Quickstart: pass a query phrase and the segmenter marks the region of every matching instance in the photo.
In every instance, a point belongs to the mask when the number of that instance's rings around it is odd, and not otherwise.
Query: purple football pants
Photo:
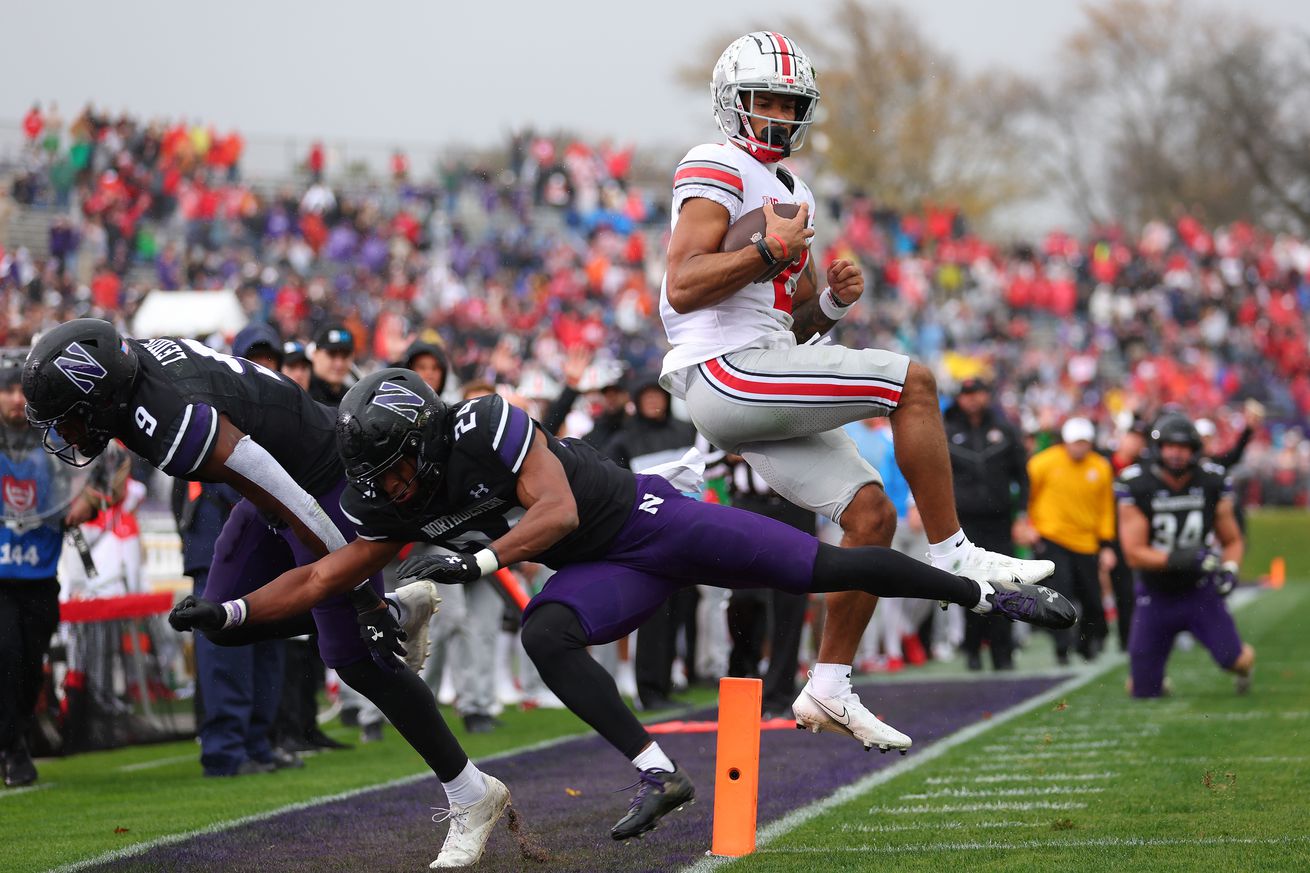
[[[1230,669],[1241,653],[1242,643],[1233,619],[1222,598],[1210,584],[1204,584],[1194,590],[1177,593],[1163,593],[1149,589],[1139,579],[1135,584],[1136,599],[1129,639],[1130,665],[1134,697],[1157,697],[1161,695],[1166,663],[1178,633],[1188,631],[1209,651],[1214,661],[1223,669]]]
[[[290,527],[275,531],[250,500],[242,500],[232,510],[215,544],[215,554],[204,592],[205,599],[221,602],[248,594],[293,568],[313,563],[318,557],[302,543]],[[319,652],[326,666],[335,668],[368,658],[368,650],[360,638],[355,612],[346,595],[336,595],[321,602],[311,610],[318,633]],[[333,488],[315,498],[349,543],[356,538],[356,528],[341,512],[340,497],[347,484],[344,478]],[[379,596],[384,592],[382,576],[378,573],[369,580]]]
[[[698,583],[725,588],[772,588],[798,594],[810,592],[819,540],[784,523],[745,511],[687,498],[659,476],[637,475],[637,500],[626,524],[616,536],[603,560],[563,566],[524,610],[524,621],[541,603],[558,602],[575,611],[592,645],[618,640],[643,624],[675,591]]]

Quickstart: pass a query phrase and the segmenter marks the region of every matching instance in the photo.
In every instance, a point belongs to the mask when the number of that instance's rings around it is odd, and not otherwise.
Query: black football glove
[[[402,644],[407,638],[407,634],[401,627],[385,600],[379,597],[369,585],[350,591],[350,600],[356,611],[356,616],[361,638],[375,663],[380,667],[391,672],[400,672],[407,669],[402,659],[407,652]]]
[[[1218,594],[1222,597],[1227,597],[1238,585],[1237,565],[1232,562],[1226,562],[1221,566],[1208,574],[1208,580]]]
[[[453,554],[427,554],[410,556],[397,567],[397,579],[402,580],[423,580],[441,584],[459,584],[473,582],[482,577],[482,572],[473,555],[457,553]]]
[[[192,595],[188,595],[173,607],[168,617],[168,622],[173,629],[180,632],[189,631],[217,631],[223,628],[227,620],[227,613],[221,604]]]

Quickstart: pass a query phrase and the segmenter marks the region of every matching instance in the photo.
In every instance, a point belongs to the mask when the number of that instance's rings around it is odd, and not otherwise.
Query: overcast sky
[[[445,144],[497,144],[508,131],[532,124],[541,129],[570,129],[619,141],[679,149],[717,134],[709,111],[708,88],[689,91],[674,81],[677,66],[714,34],[777,27],[776,20],[808,7],[821,23],[833,0],[657,0],[653,3],[495,0],[372,0],[225,0],[220,2],[2,0],[3,48],[0,52],[0,135],[11,142],[17,137],[15,124],[33,100],[57,100],[66,119],[89,100],[108,110],[204,120],[223,130],[239,128],[249,141],[246,166],[257,171],[282,170],[317,136],[377,162],[393,144],[430,153]],[[935,43],[956,55],[968,70],[1002,65],[1035,75],[1051,68],[1059,42],[1082,20],[1081,4],[1065,0],[918,0],[909,5]],[[1307,29],[1306,0],[1211,0],[1211,4],[1244,10],[1272,24]]]
[[[425,143],[498,141],[503,132],[527,122],[625,139],[681,143],[712,131],[706,91],[689,92],[674,82],[674,71],[685,54],[721,30],[744,32],[811,5],[803,0],[751,0],[750,4],[701,0],[657,0],[652,4],[558,0],[551,3],[477,0],[406,2],[224,0],[221,4],[118,0],[106,3],[59,0],[6,0],[4,49],[0,53],[0,120],[17,120],[32,99],[57,99],[66,115],[90,99],[109,109],[197,117],[259,137],[325,137]],[[1057,42],[1080,21],[1080,3],[1045,0],[918,0],[911,7],[936,41],[972,68],[1005,64],[1031,73],[1048,67]],[[1225,0],[1270,22],[1306,26],[1305,0]]]

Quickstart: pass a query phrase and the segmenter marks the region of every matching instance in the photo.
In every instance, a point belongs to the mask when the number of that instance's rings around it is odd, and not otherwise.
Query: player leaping
[[[719,448],[739,454],[779,493],[796,504],[827,514],[843,528],[842,546],[890,545],[896,516],[876,473],[839,426],[875,415],[889,415],[895,438],[896,458],[913,491],[929,539],[932,565],[976,580],[1037,582],[1054,572],[1050,561],[1022,561],[983,550],[970,543],[956,516],[950,463],[934,378],[928,368],[891,351],[802,344],[827,331],[854,306],[864,290],[860,266],[840,258],[829,266],[823,290],[809,248],[814,198],[807,186],[779,162],[803,143],[820,97],[811,63],[791,39],[775,32],[753,32],[733,42],[716,62],[711,85],[714,115],[727,140],[694,147],[677,167],[673,183],[672,228],[660,310],[672,349],[665,358],[661,382],[685,401],[694,425]],[[908,747],[912,740],[874,717],[850,689],[850,664],[877,600],[859,592],[828,594],[828,615],[816,668],[793,708],[800,725],[852,735],[863,742]],[[730,226],[762,206],[763,232],[743,249],[722,252]],[[783,219],[772,208],[782,203],[800,205],[795,218]],[[832,714],[849,712],[849,724],[838,722]]]

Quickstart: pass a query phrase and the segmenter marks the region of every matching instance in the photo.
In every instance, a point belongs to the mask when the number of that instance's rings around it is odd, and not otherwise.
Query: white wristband
[[[489,548],[484,548],[473,555],[482,576],[490,575],[500,569],[500,561],[495,551]]]
[[[223,626],[224,630],[236,626],[241,626],[247,619],[249,613],[249,609],[243,597],[238,599],[227,601],[221,604],[226,614],[226,619]]]
[[[835,296],[830,286],[825,288],[819,295],[819,306],[824,315],[831,320],[836,321],[844,317],[849,311],[852,304],[842,304]]]

